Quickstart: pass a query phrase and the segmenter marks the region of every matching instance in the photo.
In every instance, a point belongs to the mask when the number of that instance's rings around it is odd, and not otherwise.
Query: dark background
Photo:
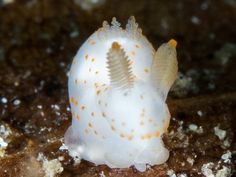
[[[0,175],[4,176],[21,174],[30,176],[31,172],[24,172],[25,166],[21,164],[36,164],[32,169],[40,170],[36,160],[28,161],[29,156],[36,157],[39,152],[44,152],[50,160],[61,155],[65,156],[63,176],[96,176],[103,170],[106,174],[110,173],[114,176],[143,176],[132,169],[121,171],[111,171],[106,167],[95,167],[91,164],[84,162],[77,166],[73,166],[72,161],[65,152],[57,151],[61,144],[61,139],[71,120],[67,95],[67,78],[66,74],[69,70],[72,59],[81,44],[96,30],[102,25],[103,20],[111,21],[112,17],[116,17],[124,27],[130,15],[134,15],[143,31],[155,48],[172,38],[178,41],[177,49],[179,65],[179,76],[169,96],[168,101],[173,118],[169,129],[175,131],[180,127],[180,122],[183,121],[183,132],[189,139],[190,147],[176,147],[184,141],[166,136],[165,143],[171,151],[171,156],[166,166],[157,167],[143,175],[156,176],[165,174],[165,169],[173,169],[177,173],[185,173],[196,177],[201,170],[202,164],[210,162],[217,164],[221,156],[227,150],[236,151],[235,136],[236,94],[236,0],[178,0],[174,1],[160,0],[108,0],[103,4],[91,10],[84,10],[74,0],[34,0],[30,1],[22,0],[16,0],[12,3],[6,4],[1,0],[0,5],[0,99],[7,98],[7,103],[0,102],[0,124],[10,126],[13,132],[20,134],[14,136],[6,152],[11,156],[6,157],[1,160]],[[214,135],[213,128],[218,125],[226,131],[231,144],[227,149],[221,148],[221,142]],[[204,134],[200,136],[189,133],[187,129],[188,125],[193,122],[205,129]],[[186,162],[187,157],[193,157],[194,152],[197,156],[194,166],[181,166],[181,162]],[[233,170],[235,163],[235,154],[229,165]],[[200,110],[203,111],[203,118],[199,119],[196,112]],[[16,104],[15,100],[20,100],[20,104]],[[42,105],[42,109],[37,105]]]

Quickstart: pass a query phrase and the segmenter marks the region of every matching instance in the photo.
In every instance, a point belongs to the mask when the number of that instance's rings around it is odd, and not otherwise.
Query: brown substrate
[[[85,177],[96,176],[135,177],[142,176],[154,177],[170,175],[185,176],[203,176],[211,173],[215,175],[230,176],[234,173],[236,146],[235,142],[236,118],[236,52],[236,3],[230,0],[214,1],[186,1],[182,0],[177,2],[136,0],[126,1],[115,0],[109,1],[99,8],[89,12],[84,11],[72,1],[52,0],[33,1],[19,0],[9,5],[0,4],[0,136],[4,142],[0,148],[0,177],[21,176],[43,176],[50,173],[46,167],[45,163],[55,161],[58,176],[81,176]],[[83,160],[79,165],[74,165],[74,161],[68,155],[67,151],[58,149],[62,146],[62,138],[71,121],[67,93],[67,73],[69,69],[71,60],[82,43],[93,31],[100,27],[103,20],[110,20],[114,15],[124,24],[129,15],[134,15],[146,35],[155,46],[174,37],[178,42],[178,53],[180,72],[182,73],[171,92],[167,101],[172,117],[168,134],[164,136],[164,143],[170,151],[170,158],[164,165],[149,167],[147,171],[143,173],[137,171],[133,168],[125,169],[110,169],[105,166],[96,166]]]

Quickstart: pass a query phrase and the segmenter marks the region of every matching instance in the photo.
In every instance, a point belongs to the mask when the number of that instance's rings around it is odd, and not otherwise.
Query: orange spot
[[[137,43],[135,46],[136,48],[140,48],[140,47]]]
[[[74,103],[77,107],[78,105],[78,101],[76,99]]]
[[[141,140],[144,140],[145,138],[142,134],[140,137]]]
[[[146,67],[144,70],[144,71],[146,74],[150,72],[149,71]]]
[[[91,116],[94,116],[94,112],[93,113],[92,111]]]
[[[115,127],[113,126],[111,126],[112,131],[116,131]]]
[[[102,116],[105,117],[106,117],[106,115],[103,111],[102,113]]]
[[[172,39],[168,41],[168,43],[170,46],[175,48],[177,45],[177,41],[173,39]]]
[[[88,126],[91,128],[93,127],[91,123],[89,122]]]
[[[160,132],[158,130],[155,134],[155,136],[159,138],[160,136]]]
[[[84,110],[85,108],[85,106],[83,104],[81,107],[81,110]]]
[[[98,87],[98,83],[95,82],[94,85],[96,89]]]
[[[73,97],[71,97],[70,101],[71,103],[76,105],[77,106],[78,105],[78,101]]]
[[[164,126],[164,132],[167,133],[168,131],[169,124],[167,123],[165,123]]]
[[[95,60],[93,57],[91,61],[94,62]]]
[[[146,136],[147,140],[148,139],[152,138],[152,134],[151,133],[147,133]]]
[[[112,45],[112,49],[120,49],[120,46],[118,42],[113,42]]]
[[[88,83],[86,82],[88,81],[84,80],[84,84]]]
[[[99,90],[97,90],[96,93],[96,95],[99,95],[101,91]]]
[[[78,84],[78,80],[76,78],[74,82],[76,83],[74,84]]]
[[[88,60],[88,54],[86,54],[85,57],[86,60]]]
[[[130,141],[133,139],[133,135],[129,135],[128,137],[128,141],[129,139]]]
[[[70,102],[73,103],[74,101],[74,97],[71,97]]]
[[[90,45],[94,45],[96,42],[90,39],[89,41],[88,41]]]
[[[124,138],[125,136],[122,132],[120,135],[121,138]]]
[[[76,116],[77,120],[80,120],[80,116],[78,115]]]

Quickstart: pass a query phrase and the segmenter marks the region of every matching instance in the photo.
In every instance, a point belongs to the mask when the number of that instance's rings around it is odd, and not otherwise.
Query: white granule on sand
[[[188,156],[187,161],[190,165],[193,165],[194,163],[194,159],[193,159],[189,157]]]
[[[37,160],[42,162],[42,167],[45,173],[45,177],[54,177],[57,175],[55,174],[60,174],[63,170],[63,168],[59,160],[58,159],[48,160],[47,159],[42,153],[39,153],[38,156]]]
[[[178,174],[177,177],[187,177],[187,174],[183,173],[182,174]]]
[[[218,126],[214,127],[214,132],[217,137],[221,140],[223,140],[226,136],[226,131],[219,128],[219,124]]]
[[[203,165],[201,168],[201,171],[204,176],[209,177],[215,177],[212,170],[214,164],[211,162],[210,163],[204,164]]]
[[[4,139],[0,137],[0,157],[4,157],[5,153],[5,150],[8,145],[8,143],[3,140]]]
[[[230,177],[231,175],[231,169],[225,166],[222,167],[222,169],[220,169],[214,174],[212,170],[214,165],[211,161],[210,163],[204,164],[203,165],[201,169],[202,174],[206,177]]]
[[[231,169],[227,167],[223,166],[223,168],[217,171],[217,172],[215,176],[216,177],[230,177],[231,175]]]
[[[4,157],[5,155],[5,151],[7,147],[9,142],[10,142],[9,136],[12,134],[11,130],[8,126],[0,125],[0,157]]]
[[[5,104],[8,102],[7,98],[3,97],[2,96],[1,101],[4,105]]]
[[[3,0],[3,2],[2,2],[4,5],[9,4],[14,2],[14,0]]]
[[[221,158],[224,162],[225,163],[230,163],[231,161],[232,153],[229,151],[226,152],[226,153],[221,156]]]
[[[197,124],[189,124],[188,128],[189,128],[190,131],[200,134],[203,133],[203,128],[200,126],[195,125]]]
[[[167,175],[170,177],[176,177],[175,171],[171,169],[167,171]]]
[[[75,165],[80,164],[81,160],[80,154],[76,151],[73,151],[68,153],[72,156],[70,157],[73,157],[74,163]],[[64,150],[68,150],[68,147],[63,143],[61,147],[58,149],[62,151]]]
[[[230,144],[229,139],[226,138],[223,143],[225,149],[225,147],[230,147]]]
[[[197,110],[197,115],[201,117],[203,116],[203,114],[201,110],[199,110],[198,112]]]
[[[104,173],[104,171],[101,171],[99,174],[100,177],[106,177]]]

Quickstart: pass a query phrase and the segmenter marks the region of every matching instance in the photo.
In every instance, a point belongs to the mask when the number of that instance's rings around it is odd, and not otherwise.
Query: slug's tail
[[[165,43],[160,46],[155,54],[152,65],[151,74],[154,85],[162,95],[164,99],[165,100],[170,89],[176,79],[177,74],[178,70],[178,66],[176,50],[177,42],[173,39],[172,39],[167,43]]]

